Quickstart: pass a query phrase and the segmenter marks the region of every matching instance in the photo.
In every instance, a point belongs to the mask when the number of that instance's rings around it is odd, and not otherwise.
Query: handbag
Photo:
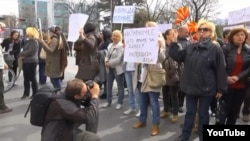
[[[216,121],[217,126],[219,124],[224,124],[226,117],[226,102],[223,100],[217,100],[216,111],[215,115]]]
[[[148,74],[146,81],[147,81],[147,85],[151,88],[159,88],[165,85],[166,83],[166,71],[163,69],[155,69],[157,70],[150,69],[148,66],[148,72],[147,76]]]
[[[39,56],[40,58],[45,60],[46,58],[46,53],[44,49],[42,48],[40,53]]]

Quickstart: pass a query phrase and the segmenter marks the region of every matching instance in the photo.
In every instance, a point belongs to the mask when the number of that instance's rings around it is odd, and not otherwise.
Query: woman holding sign
[[[143,127],[146,125],[148,106],[150,104],[152,108],[153,124],[151,132],[151,135],[154,136],[158,134],[159,133],[160,115],[160,111],[159,98],[162,87],[165,84],[160,84],[158,80],[151,82],[151,78],[159,74],[158,72],[162,72],[163,71],[164,76],[160,77],[165,79],[165,72],[163,68],[162,64],[165,59],[165,42],[163,36],[159,32],[158,45],[159,46],[153,46],[159,48],[158,58],[156,64],[138,64],[136,68],[134,78],[133,80],[134,88],[137,88],[139,92],[140,105],[140,109],[141,113],[139,117],[139,121],[134,124],[133,127],[135,129]],[[145,27],[156,27],[158,23],[152,22],[147,22]],[[152,86],[152,83],[156,83],[161,85],[156,86],[156,85]],[[158,73],[153,73],[153,72],[157,72]]]

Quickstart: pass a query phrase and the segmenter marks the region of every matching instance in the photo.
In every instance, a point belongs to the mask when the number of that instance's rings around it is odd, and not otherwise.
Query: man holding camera
[[[93,82],[89,83],[85,83],[81,80],[77,79],[73,79],[75,80],[68,81],[65,91],[65,93],[56,98],[51,102],[46,115],[45,124],[42,130],[42,141],[100,141],[100,138],[96,135],[98,124],[98,117],[99,113],[98,108],[98,98],[100,90],[98,84]],[[83,131],[77,128],[82,124],[86,124],[86,131]]]

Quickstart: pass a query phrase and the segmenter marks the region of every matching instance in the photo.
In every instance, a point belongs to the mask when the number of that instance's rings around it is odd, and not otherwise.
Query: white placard
[[[146,27],[148,28],[143,28],[125,29],[124,32],[125,52],[124,53],[124,62],[144,63],[145,64],[155,64],[157,63],[159,47],[158,48],[158,43],[159,31],[158,27]]]
[[[244,8],[236,11],[229,12],[228,24],[231,25],[235,24],[242,23],[250,21],[250,7],[246,7],[248,8]]]
[[[172,29],[172,24],[158,24],[159,31],[162,33],[165,33],[167,31],[165,30]]]
[[[83,28],[88,19],[89,16],[85,14],[77,13],[73,14],[72,13],[69,17],[69,26],[68,41],[75,42],[79,37],[79,32],[81,28]]]
[[[135,6],[115,6],[114,10],[113,19],[113,23],[124,23],[129,24],[134,23],[134,22]]]
[[[235,28],[245,28],[244,24],[239,24],[241,25],[236,25],[223,27],[223,31],[229,29],[231,30]]]

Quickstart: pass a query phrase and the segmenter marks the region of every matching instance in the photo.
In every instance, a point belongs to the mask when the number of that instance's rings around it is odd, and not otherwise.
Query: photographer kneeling
[[[98,98],[100,90],[98,84],[94,83],[90,84],[89,83],[85,83],[81,80],[75,79],[68,82],[65,90],[65,94],[60,95],[59,97],[52,101],[47,112],[45,123],[42,130],[42,141],[100,141],[100,138],[96,135],[98,124],[98,114],[99,116],[98,107]],[[83,131],[77,128],[82,124],[86,124],[86,131]]]

